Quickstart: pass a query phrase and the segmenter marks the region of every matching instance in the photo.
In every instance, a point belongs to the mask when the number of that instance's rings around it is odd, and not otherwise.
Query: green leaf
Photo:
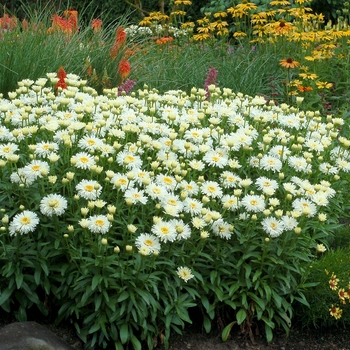
[[[241,296],[241,302],[243,306],[247,309],[248,309],[247,295],[246,293],[242,293]]]
[[[264,321],[265,325],[266,323],[272,330],[275,326],[275,324],[270,320],[266,317],[264,316],[263,315],[261,319]]]
[[[210,333],[212,325],[211,322],[212,321],[208,318],[210,317],[204,316],[203,317],[203,325],[206,332],[206,333]]]
[[[188,310],[183,307],[181,307],[175,306],[176,313],[178,316],[179,317],[186,322],[192,324],[192,322],[188,314]]]
[[[267,284],[264,284],[263,286],[266,294],[266,299],[268,303],[271,299],[272,294],[271,289]]]
[[[232,307],[231,308],[235,310],[237,306],[237,304],[231,300],[227,300],[223,301],[226,302],[224,303],[228,305]]]
[[[0,306],[6,302],[12,294],[14,289],[14,288],[9,289],[10,288],[5,289],[0,295]]]
[[[99,275],[95,275],[92,280],[91,290],[94,291],[97,286],[100,282],[101,280],[101,276]]]
[[[282,303],[282,298],[274,291],[272,291],[272,298],[275,302],[275,304],[278,309],[281,307]]]
[[[263,271],[259,270],[255,272],[252,279],[252,282],[254,282],[259,278],[262,273],[262,272]]]
[[[123,323],[120,328],[119,330],[120,338],[121,341],[123,345],[124,344],[128,341],[129,337],[129,328],[127,323]]]
[[[263,299],[261,299],[256,295],[253,293],[249,292],[247,293],[250,298],[255,301],[255,303],[261,308],[259,309],[265,310],[265,304]]]
[[[217,276],[217,272],[218,271],[214,270],[212,272],[211,270],[210,276],[210,280],[211,284],[212,284],[214,285],[216,281]]]
[[[21,273],[17,273],[15,277],[16,285],[17,285],[17,289],[20,289],[22,285],[23,281],[23,277],[24,277],[22,273],[20,272]]]
[[[226,342],[230,333],[231,329],[232,329],[233,325],[237,323],[237,321],[234,321],[232,322],[225,327],[222,332],[222,341]]]
[[[127,291],[123,291],[119,297],[118,297],[117,301],[118,303],[123,301],[127,299],[129,296],[129,292]]]
[[[133,346],[133,349],[136,350],[140,350],[142,349],[140,341],[133,335],[131,338],[131,342]]]
[[[209,308],[210,304],[208,299],[204,294],[202,297],[201,295],[201,300],[202,304],[206,310],[207,311],[209,311]]]
[[[90,329],[89,329],[88,333],[91,334],[99,331],[101,328],[99,323],[94,323]]]
[[[244,264],[245,271],[246,269],[245,276],[246,280],[248,280],[251,273],[252,268],[251,267],[249,264]]]
[[[102,302],[102,294],[99,294],[95,299],[95,311],[99,310],[100,307]]]
[[[16,317],[18,322],[26,322],[27,320],[27,316],[26,309],[24,307],[20,306],[18,310],[17,317]]]
[[[37,286],[38,285],[40,284],[41,270],[36,269],[34,273],[34,280]]]
[[[241,309],[237,312],[236,317],[238,326],[239,325],[243,323],[246,318],[247,315],[245,309]]]
[[[232,297],[237,290],[238,290],[240,286],[239,283],[235,283],[230,287],[229,292],[229,297]]]
[[[271,342],[272,338],[273,338],[273,334],[272,329],[266,322],[265,324],[265,330],[266,338],[268,343]]]

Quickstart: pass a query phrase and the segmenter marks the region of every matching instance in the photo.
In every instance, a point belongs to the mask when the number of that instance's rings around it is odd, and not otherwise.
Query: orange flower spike
[[[26,32],[29,28],[29,22],[25,19],[23,20],[21,21],[23,22],[21,22],[23,30],[26,30]]]
[[[125,42],[126,40],[126,33],[123,27],[121,26],[119,26],[116,31],[116,33],[115,42],[121,44]]]
[[[288,59],[284,59],[280,60],[280,65],[285,68],[292,69],[296,67],[299,67],[300,65],[300,63],[296,61],[291,58],[286,58]]]
[[[93,32],[100,32],[102,28],[102,20],[100,19],[93,19],[92,21],[92,25],[91,25],[93,30],[95,31]]]
[[[65,71],[63,67],[61,66],[58,70],[57,76],[59,79],[60,80],[64,80],[66,77],[67,76]]]
[[[56,91],[58,88],[65,89],[67,88],[67,85],[64,81],[63,79],[62,81],[60,80],[55,86]]]
[[[119,65],[118,72],[123,82],[125,80],[130,73],[130,64],[128,60],[122,59],[119,63]]]
[[[163,37],[157,40],[156,43],[157,44],[166,44],[174,41],[174,39],[173,38],[168,36],[169,37]]]
[[[64,15],[67,19],[67,22],[71,25],[75,32],[78,28],[78,11],[74,10],[66,10],[65,12],[64,10]]]

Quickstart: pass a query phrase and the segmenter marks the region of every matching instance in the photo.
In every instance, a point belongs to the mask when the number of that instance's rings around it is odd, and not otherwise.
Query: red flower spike
[[[57,76],[60,80],[64,80],[66,77],[67,76],[65,71],[63,67],[61,66],[58,70]]]
[[[119,73],[122,80],[123,82],[126,78],[130,73],[130,64],[128,60],[122,59],[119,63],[118,73]]]

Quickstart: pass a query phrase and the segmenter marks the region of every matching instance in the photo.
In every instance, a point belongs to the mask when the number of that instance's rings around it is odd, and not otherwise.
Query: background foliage
[[[28,8],[44,7],[52,7],[55,11],[53,12],[59,12],[68,8],[73,8],[84,14],[83,21],[88,21],[94,17],[103,16],[106,22],[112,22],[117,18],[129,14],[131,20],[137,23],[141,18],[137,10],[122,0],[93,0],[89,1],[83,0],[58,0],[54,1],[42,0],[37,1],[33,0],[14,0],[10,2],[5,2],[1,1],[0,17],[3,13],[4,9],[8,9],[12,13],[16,13],[19,18],[24,18]],[[206,12],[216,12],[223,11],[227,8],[239,2],[230,0],[204,0],[202,1],[194,1],[191,7],[187,12],[187,19],[193,21],[197,20]],[[313,0],[310,5],[316,13],[323,13],[327,20],[335,21],[343,7],[344,0]],[[142,0],[142,7],[146,12],[159,11],[159,0]],[[252,0],[250,1],[258,5],[260,10],[264,11],[270,0]],[[169,5],[169,0],[165,0],[165,10],[167,10]]]

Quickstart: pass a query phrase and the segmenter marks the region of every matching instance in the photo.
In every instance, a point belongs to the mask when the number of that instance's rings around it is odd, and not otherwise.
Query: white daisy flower
[[[192,215],[197,215],[201,213],[203,207],[203,203],[196,199],[194,198],[188,197],[184,199],[183,204],[184,205],[183,210],[184,212],[189,213]]]
[[[221,197],[223,193],[222,190],[217,182],[213,181],[206,181],[202,183],[201,188],[201,192],[209,197],[216,198]]]
[[[237,196],[231,195],[224,195],[221,199],[222,204],[224,209],[234,210],[238,209],[240,205],[238,200]]]
[[[296,186],[292,183],[291,182],[287,182],[282,184],[286,192],[293,194],[291,195],[295,195],[297,194],[297,190]]]
[[[312,217],[316,214],[317,210],[317,208],[315,204],[311,201],[307,199],[300,198],[296,198],[292,203],[292,206],[295,211],[299,211],[300,212],[308,217]]]
[[[147,185],[151,183],[151,177],[150,172],[139,169],[134,169],[135,177],[134,181],[140,185]]]
[[[345,172],[349,172],[350,170],[350,162],[344,159],[340,158],[338,159],[336,159],[336,166],[341,170]]]
[[[298,172],[308,173],[311,169],[311,165],[307,163],[306,159],[303,157],[294,156],[290,156],[288,159],[288,163],[292,168]]]
[[[318,140],[313,139],[309,138],[311,139],[306,140],[304,144],[304,146],[308,148],[311,151],[313,151],[317,153],[318,154],[324,151],[324,147],[320,141]]]
[[[89,151],[94,151],[98,149],[103,145],[103,141],[97,137],[93,135],[86,135],[79,140],[78,145],[78,146],[84,150]]]
[[[24,210],[24,211],[16,215],[15,216],[12,220],[9,225],[9,231],[10,235],[15,235],[16,233],[23,234],[27,234],[34,231],[39,223],[39,219],[36,213],[28,210]]]
[[[267,217],[262,220],[262,226],[265,232],[270,235],[270,237],[276,238],[282,234],[285,228],[282,220],[279,220],[273,217]]]
[[[219,220],[214,221],[211,227],[211,228],[216,236],[219,236],[220,238],[227,239],[227,240],[230,239],[232,234],[231,229],[232,226],[224,221],[223,219],[219,219]]]
[[[136,238],[135,242],[135,246],[140,250],[144,248],[148,248],[149,254],[160,251],[161,247],[158,237],[154,235],[146,233],[142,233]]]
[[[317,192],[311,196],[311,199],[316,205],[321,206],[326,206],[330,203],[329,202],[327,198],[327,195],[323,192]]]
[[[133,205],[134,204],[140,203],[142,204],[146,204],[148,199],[144,194],[144,192],[145,191],[134,188],[128,188],[124,193],[125,200],[126,199],[130,199]]]
[[[263,191],[267,188],[269,188],[275,191],[279,186],[277,181],[263,176],[258,178],[257,178],[255,182],[258,188],[258,189]]]
[[[66,199],[62,196],[58,194],[50,194],[44,197],[43,197],[40,203],[40,210],[42,214],[50,217],[54,215],[61,216],[59,215],[65,214],[64,213],[68,206],[68,203]]]
[[[94,165],[95,165],[95,161],[93,156],[85,152],[80,152],[75,155],[71,157],[71,164],[75,166],[76,168],[88,170],[89,169]]]
[[[325,162],[319,165],[319,169],[322,173],[327,174],[331,174],[333,175],[338,174],[339,170],[334,166],[329,163]]]
[[[171,221],[170,219],[170,223],[174,225],[177,233],[177,240],[186,239],[188,239],[191,235],[191,229],[189,225],[184,223],[183,220],[176,219],[172,219]]]
[[[49,164],[46,162],[38,160],[33,160],[23,168],[23,172],[26,177],[29,178],[34,178],[34,179],[43,177],[43,174],[47,175],[49,173],[50,169]]]
[[[177,234],[175,226],[170,222],[165,222],[167,221],[160,220],[160,221],[154,224],[151,229],[153,233],[154,234],[159,238],[161,242],[168,242],[168,241],[172,242],[176,240]]]
[[[185,140],[193,142],[197,144],[201,144],[203,141],[203,129],[194,128],[185,131],[184,138]]]
[[[202,171],[205,167],[205,163],[199,160],[196,160],[194,159],[190,161],[188,165],[194,170]]]
[[[98,199],[98,198],[102,192],[102,187],[97,181],[93,180],[86,180],[84,179],[79,182],[76,186],[76,190],[77,190],[79,196],[87,200],[94,200]]]
[[[284,160],[291,154],[291,151],[285,146],[280,145],[276,145],[272,147],[269,149],[268,154],[274,157]]]
[[[18,149],[19,148],[17,144],[9,142],[10,143],[5,144],[1,144],[0,147],[0,157],[7,159],[9,155],[15,154],[15,153]]]
[[[36,144],[36,147],[34,153],[35,154],[40,157],[46,158],[50,156],[53,152],[56,152],[59,148],[58,144],[53,142],[40,142]]]
[[[178,183],[177,182],[174,176],[161,174],[158,174],[156,177],[156,183],[161,186],[163,186],[166,190],[170,190],[171,191],[175,189]]]
[[[199,190],[199,186],[192,180],[189,182],[185,180],[182,180],[180,183],[180,187],[187,192],[189,196],[196,195],[198,194]]]
[[[142,166],[142,158],[141,160],[140,156],[136,155],[131,152],[128,151],[124,151],[117,154],[116,160],[119,165],[124,166],[128,169],[131,170],[137,168],[135,169],[140,169]]]
[[[0,126],[0,140],[3,141],[10,141],[14,139],[14,138],[10,130],[4,126]]]
[[[178,267],[177,269],[177,273],[178,277],[185,281],[187,284],[188,280],[189,280],[193,278],[194,276],[192,273],[191,269],[190,269],[187,267]]]
[[[269,171],[278,172],[282,169],[282,162],[277,158],[269,155],[265,155],[261,158],[260,163],[260,167],[265,170]]]
[[[167,195],[168,193],[167,189],[164,186],[156,184],[157,183],[151,183],[146,187],[145,192],[153,199],[161,199]]]
[[[292,230],[296,227],[298,226],[298,221],[294,218],[290,216],[286,215],[283,215],[281,219],[284,225],[286,231],[287,230]]]
[[[225,188],[233,188],[237,187],[240,183],[242,179],[236,174],[229,171],[224,171],[221,175],[222,182],[222,186]]]
[[[24,184],[28,186],[32,185],[35,181],[35,177],[33,176],[29,176],[29,178],[27,172],[26,174],[23,168],[19,168],[18,170],[10,175],[10,181],[13,183]]]
[[[177,195],[170,193],[165,196],[162,197],[161,202],[161,203],[163,206],[164,207],[168,205],[174,207],[174,209],[178,212],[180,212],[183,208],[183,204],[178,195]]]
[[[262,212],[265,208],[265,201],[260,196],[256,195],[246,195],[242,198],[241,203],[245,208],[248,212],[255,212],[253,213]]]
[[[125,191],[131,184],[132,186],[132,181],[129,180],[127,176],[127,175],[121,173],[117,173],[113,175],[110,182],[113,184],[114,188],[120,189],[123,191]]]
[[[108,216],[100,215],[93,215],[95,216],[91,216],[87,219],[88,221],[88,225],[87,227],[91,232],[96,233],[106,234],[109,230],[111,226],[111,224],[107,217]]]
[[[228,162],[228,159],[225,151],[217,149],[218,150],[211,150],[204,155],[203,159],[207,164],[211,166],[215,166],[219,168],[222,168],[226,166]]]
[[[206,223],[204,219],[200,217],[193,217],[191,221],[193,226],[198,229],[201,229],[205,227],[206,225]]]

